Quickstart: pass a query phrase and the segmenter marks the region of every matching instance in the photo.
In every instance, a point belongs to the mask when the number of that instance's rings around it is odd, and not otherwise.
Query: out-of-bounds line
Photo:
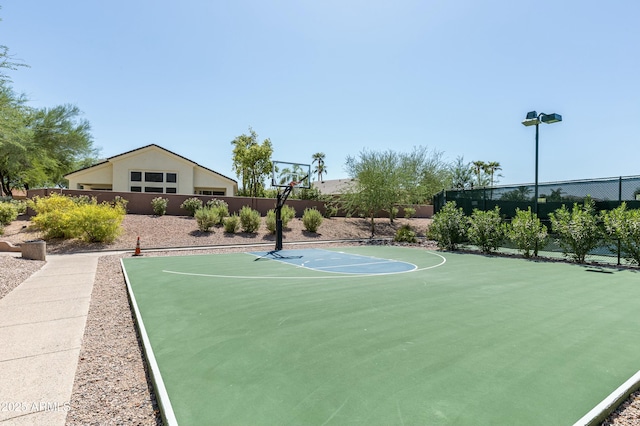
[[[618,406],[634,392],[640,388],[640,371],[639,371],[625,382],[574,424],[573,426],[591,426],[598,425],[605,420],[605,418],[618,408]]]
[[[137,326],[141,337],[145,354],[150,371],[155,390],[156,396],[164,424],[170,426],[177,426],[178,424],[158,365],[140,312],[125,268],[121,258],[120,260],[121,266],[126,283],[129,296],[135,314]]]
[[[408,271],[404,271],[387,273],[365,274],[360,274],[338,273],[318,270],[318,272],[324,272],[332,274],[328,276],[314,276],[310,277],[288,276],[254,276],[232,275],[208,274],[185,272],[166,270],[162,270],[163,273],[192,276],[219,278],[252,279],[289,279],[296,280],[311,279],[315,280],[328,279],[333,279],[349,277],[356,278],[378,276],[391,275],[417,272],[436,268],[446,264],[446,258],[439,254],[427,251],[426,253],[439,257],[443,260],[439,263],[428,267],[420,268]],[[309,267],[305,269],[311,270]],[[298,265],[291,265],[299,267]]]

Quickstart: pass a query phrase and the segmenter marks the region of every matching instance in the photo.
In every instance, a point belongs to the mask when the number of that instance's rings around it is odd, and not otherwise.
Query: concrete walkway
[[[99,254],[47,255],[47,263],[36,273],[0,300],[0,425],[64,425],[70,406],[70,400],[89,307]]]

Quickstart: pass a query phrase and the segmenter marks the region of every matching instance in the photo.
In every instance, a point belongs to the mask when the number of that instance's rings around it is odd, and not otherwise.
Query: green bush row
[[[470,217],[466,217],[461,208],[457,208],[454,201],[449,201],[434,217],[427,235],[437,242],[439,247],[448,250],[455,250],[459,244],[468,241],[486,253],[496,250],[504,240],[510,240],[525,257],[537,256],[539,248],[547,243],[549,230],[530,210],[524,211],[518,209],[510,224],[502,222],[499,207],[489,211],[480,211],[475,209]],[[595,212],[595,202],[589,196],[582,204],[574,203],[572,210],[564,206],[550,214],[551,227],[556,237],[556,242],[561,248],[565,256],[579,263],[584,263],[588,253],[595,249],[603,240],[614,252],[619,242],[622,256],[631,263],[640,264],[640,209],[628,210],[625,202],[611,211]]]

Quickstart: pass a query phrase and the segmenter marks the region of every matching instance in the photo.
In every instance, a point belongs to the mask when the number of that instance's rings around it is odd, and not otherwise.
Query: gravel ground
[[[252,235],[240,233],[231,236],[217,229],[210,233],[198,232],[193,218],[165,216],[161,217],[127,215],[123,224],[123,234],[110,245],[88,244],[75,241],[47,241],[47,253],[68,253],[91,250],[128,250],[126,254],[106,255],[99,259],[90,308],[67,420],[68,425],[95,425],[116,424],[157,425],[162,424],[146,368],[144,357],[134,324],[119,260],[132,254],[139,235],[144,256],[183,255],[193,254],[193,250],[169,251],[147,251],[153,248],[216,247],[204,250],[200,249],[197,253],[212,252],[244,251],[243,244],[272,244],[275,240],[263,225],[260,232]],[[370,235],[369,223],[361,219],[332,218],[324,221],[316,235],[304,231],[301,220],[295,218],[284,232],[284,242],[304,241],[313,242],[343,239],[367,240]],[[3,254],[0,258],[0,298],[42,266],[44,262],[24,260]],[[640,426],[640,392],[635,392],[603,425]],[[6,227],[1,240],[17,243],[41,237],[24,217]],[[399,219],[391,226],[388,220],[376,221],[376,236],[390,237],[399,226],[408,222],[423,236],[429,219]],[[421,243],[425,248],[434,248],[430,243]]]

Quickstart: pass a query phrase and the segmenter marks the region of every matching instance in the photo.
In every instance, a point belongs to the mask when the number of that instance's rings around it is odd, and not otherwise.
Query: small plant
[[[212,199],[207,201],[206,204],[207,207],[225,207],[228,211],[228,203],[227,203],[223,200],[221,200],[214,198]]]
[[[276,232],[276,214],[274,209],[271,209],[267,211],[265,222],[267,229],[271,234],[275,234]]]
[[[322,214],[315,208],[306,208],[303,213],[302,219],[304,227],[307,231],[311,232],[316,233],[321,224],[322,224],[323,218]]]
[[[126,212],[126,208],[129,202],[128,200],[120,196],[115,196],[111,204],[114,207],[120,207],[124,209]]]
[[[335,217],[338,213],[338,207],[334,205],[330,204],[326,204],[328,205],[325,205],[325,212],[324,217],[328,218]]]
[[[230,216],[225,218],[223,222],[224,232],[233,234],[237,232],[239,228],[240,224],[240,220],[237,214],[234,213],[234,214]]]
[[[282,208],[281,213],[281,218],[283,223],[283,227],[287,227],[289,222],[294,218],[295,218],[296,212],[294,207],[288,205],[284,205]]]
[[[516,214],[507,230],[507,236],[513,243],[518,250],[520,250],[525,258],[530,258],[532,254],[538,257],[538,248],[544,246],[547,238],[547,227],[541,223],[540,219],[532,213],[530,206],[527,211],[516,209]]]
[[[0,225],[8,225],[18,217],[18,209],[13,203],[9,202],[0,202]]]
[[[498,249],[505,236],[505,229],[500,214],[500,210],[497,205],[494,210],[482,211],[475,208],[469,220],[468,237],[471,243],[478,246],[483,253],[489,253]]]
[[[204,207],[197,210],[194,215],[198,226],[198,229],[202,232],[209,232],[211,228],[217,223],[218,219],[218,213],[216,208],[210,207]]]
[[[282,224],[283,228],[287,227],[288,223],[294,218],[296,213],[294,208],[288,205],[283,205],[281,211],[281,216]],[[275,209],[271,209],[267,211],[266,220],[266,226],[271,234],[276,234],[276,214]]]
[[[640,209],[636,209],[628,210],[625,201],[620,206],[615,209],[605,213],[602,216],[605,231],[608,237],[613,250],[617,250],[618,240],[623,257],[632,263],[640,264]]]
[[[251,233],[255,233],[259,229],[260,225],[260,213],[248,206],[243,206],[239,213],[240,223],[241,228],[243,232]]]
[[[398,242],[417,243],[416,233],[409,224],[405,224],[398,229],[394,237],[394,241]]]
[[[404,208],[404,217],[407,219],[414,217],[416,213],[416,209],[411,207],[408,207]]]
[[[575,202],[573,208],[570,212],[565,205],[550,214],[553,231],[557,234],[559,243],[565,256],[570,257],[578,263],[584,263],[587,255],[590,251],[597,247],[602,237],[602,232],[598,224],[598,220],[595,210],[595,203],[590,197],[586,197],[582,206]]]
[[[159,197],[157,197],[152,199],[151,204],[155,215],[158,216],[162,216],[166,214],[167,207],[169,200],[165,198]]]
[[[448,201],[439,213],[433,216],[433,221],[427,231],[427,235],[432,239],[436,241],[439,247],[446,250],[455,250],[460,243],[463,242],[466,236],[466,220],[462,208],[456,208],[456,201]]]
[[[194,197],[184,200],[183,202],[180,206],[180,208],[187,210],[189,216],[194,216],[196,211],[197,210],[203,207],[203,201],[198,198]]]

